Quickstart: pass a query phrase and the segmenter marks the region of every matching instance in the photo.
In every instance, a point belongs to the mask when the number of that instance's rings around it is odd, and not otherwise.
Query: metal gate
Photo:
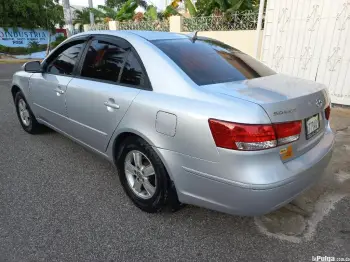
[[[332,103],[350,105],[350,0],[268,0],[266,11],[263,43],[261,56],[261,60],[278,72],[287,74],[316,81],[327,85],[332,99]]]

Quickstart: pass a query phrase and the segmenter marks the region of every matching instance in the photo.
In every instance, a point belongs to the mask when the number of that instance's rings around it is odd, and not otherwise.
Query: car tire
[[[120,180],[125,192],[138,208],[146,212],[153,213],[159,212],[166,206],[169,199],[169,193],[171,196],[171,182],[167,172],[160,158],[151,146],[141,138],[132,136],[126,139],[121,148],[117,162],[117,167]],[[135,159],[136,154],[140,154],[137,159],[141,157],[142,167],[138,169]],[[146,172],[142,176],[142,170],[151,170],[150,165],[152,165],[154,172],[154,176],[145,176],[150,174],[150,172]],[[150,187],[148,184],[154,186],[154,194],[150,195],[146,189]],[[135,190],[137,184],[142,183],[140,190]],[[132,182],[133,178],[134,176],[134,188]],[[139,178],[140,180],[145,179],[142,181],[135,181]],[[132,174],[131,170],[134,170],[135,174]],[[133,167],[130,169],[130,162]],[[135,171],[134,167],[136,167],[136,171]],[[147,177],[147,183],[145,180]],[[153,191],[149,190],[152,193]]]
[[[17,92],[14,99],[17,115],[20,123],[23,129],[27,132],[31,134],[35,134],[39,133],[43,131],[43,126],[37,122],[37,121],[24,96],[22,92]]]

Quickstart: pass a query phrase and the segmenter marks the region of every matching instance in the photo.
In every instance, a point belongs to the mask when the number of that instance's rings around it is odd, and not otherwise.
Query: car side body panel
[[[69,125],[73,136],[96,149],[104,153],[112,135],[117,126],[127,111],[133,100],[141,90],[108,83],[103,83],[89,79],[81,79],[75,78],[69,83],[67,91],[67,98],[66,102],[68,111],[69,121],[70,121]],[[113,105],[117,106],[119,108],[113,108]]]
[[[228,165],[226,161],[232,160],[236,157],[230,152],[222,152],[227,150],[219,149],[220,157],[226,158],[226,160],[214,163],[191,157],[167,150],[159,149],[159,153],[162,157],[168,168],[175,179],[179,200],[186,203],[204,207],[227,213],[239,215],[261,215],[272,211],[286,204],[313,185],[317,181],[322,177],[323,173],[331,158],[333,150],[334,136],[333,132],[328,128],[322,140],[313,149],[301,156],[288,162],[287,164],[281,164],[281,160],[274,158],[264,158],[260,161],[259,156],[252,158],[250,163],[245,162],[239,163],[242,158],[238,158]],[[239,175],[242,177],[247,176],[245,183],[240,182],[235,179]],[[269,166],[273,167],[264,168]]]
[[[69,82],[73,79],[71,76],[53,75],[44,73],[34,73],[31,78],[29,83],[31,92],[31,103],[29,104],[34,113],[36,117],[39,121],[43,120],[48,123],[54,126],[67,133],[70,133],[71,131],[68,118],[66,104],[66,96],[67,86]]]
[[[29,73],[24,71],[17,71],[13,76],[12,84],[11,88],[17,87],[21,90],[25,97],[28,103],[30,103],[31,99],[30,94],[29,80],[33,73]],[[23,65],[22,68],[23,70]]]
[[[216,147],[209,128],[208,118],[229,119],[229,121],[238,122],[243,120],[261,123],[269,123],[269,119],[264,111],[258,105],[238,99],[230,102],[225,101],[225,97],[211,97],[212,103],[183,97],[175,97],[163,94],[142,90],[133,102],[119,126],[117,131],[112,140],[127,129],[139,130],[149,141],[153,146],[185,154],[194,157],[211,161],[217,161],[218,157]],[[159,111],[165,112],[176,116],[177,120],[176,131],[175,136],[170,136],[156,131],[156,118]],[[236,114],[241,110],[246,110],[254,113],[247,114],[243,119],[242,114]],[[205,97],[208,95],[197,92],[196,97]]]

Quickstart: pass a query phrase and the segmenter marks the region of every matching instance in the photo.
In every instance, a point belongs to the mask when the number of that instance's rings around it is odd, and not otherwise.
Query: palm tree
[[[77,10],[79,9],[74,10],[74,14],[73,25],[77,24],[81,24],[81,25],[85,24],[89,24],[90,22],[90,9],[88,8],[84,8],[81,10]]]
[[[101,16],[93,11],[95,9],[91,8],[86,7],[88,8],[84,8],[81,10],[76,9],[75,8],[74,13],[73,25],[79,24],[79,28],[82,32],[83,28],[83,25],[86,24],[90,24],[90,12],[93,12],[95,15],[95,23],[99,23],[102,21]]]
[[[118,10],[117,8],[114,8],[102,5],[98,5],[98,7],[97,9],[93,8],[90,8],[91,12],[93,12],[95,16],[100,18],[107,19],[105,18],[113,19],[117,16]]]
[[[105,0],[105,4],[106,6],[111,8],[115,8],[119,9],[127,0]]]

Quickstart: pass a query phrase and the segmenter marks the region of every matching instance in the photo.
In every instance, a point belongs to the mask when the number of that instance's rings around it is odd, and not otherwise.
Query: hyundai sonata
[[[185,203],[233,214],[256,215],[267,213],[289,202],[319,179],[331,157],[334,139],[329,123],[330,111],[330,101],[326,87],[315,82],[278,74],[263,64],[234,48],[213,39],[172,33],[136,31],[92,31],[73,36],[60,45],[43,61],[26,63],[21,71],[14,75],[11,89],[20,123],[25,131],[31,134],[40,132],[44,124],[115,163],[121,183],[126,193],[137,206],[146,212],[156,212],[167,206],[176,208]]]

